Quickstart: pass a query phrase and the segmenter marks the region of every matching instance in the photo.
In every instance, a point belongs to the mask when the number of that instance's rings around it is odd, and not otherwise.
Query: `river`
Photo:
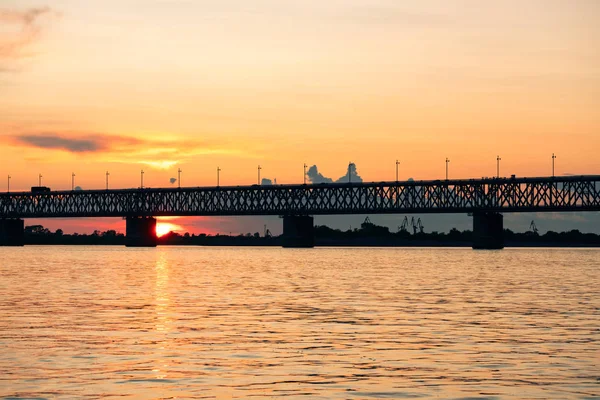
[[[362,399],[373,398],[530,399],[592,398],[600,393],[600,249],[507,249],[500,251],[474,251],[470,249],[354,248],[282,249],[278,248],[160,247],[153,249],[128,249],[120,247],[29,247],[0,249],[0,396],[12,398],[94,398],[134,399],[215,398]]]

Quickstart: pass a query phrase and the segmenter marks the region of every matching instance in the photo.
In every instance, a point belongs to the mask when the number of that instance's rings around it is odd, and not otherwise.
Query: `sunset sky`
[[[142,168],[145,186],[168,187],[181,167],[183,186],[215,185],[217,165],[221,167],[221,184],[254,184],[259,163],[264,177],[283,183],[302,183],[303,164],[317,165],[320,172],[337,180],[351,160],[365,181],[395,180],[395,159],[400,159],[400,178],[433,179],[444,177],[446,156],[450,158],[450,177],[465,178],[496,175],[496,155],[502,156],[501,175],[551,175],[551,154],[557,153],[556,174],[600,174],[600,0],[459,1],[439,0],[408,1],[398,0],[100,0],[0,0],[0,177],[10,174],[12,191],[36,186],[39,172],[43,174],[43,184],[54,189],[71,189],[71,172],[76,174],[76,184],[84,189],[103,188],[108,169],[111,188],[138,187]],[[89,230],[90,221],[62,221],[81,231]],[[594,227],[598,214],[571,217],[587,220]],[[210,222],[235,231],[235,222],[217,222]],[[255,218],[252,227],[263,225]],[[3,177],[0,190],[7,190]]]

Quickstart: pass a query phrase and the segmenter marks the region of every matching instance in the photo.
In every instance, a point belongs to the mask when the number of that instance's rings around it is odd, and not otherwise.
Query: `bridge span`
[[[503,212],[551,212],[600,211],[600,175],[524,178],[500,178],[356,183],[293,185],[268,185],[171,188],[155,188],[106,190],[28,192],[0,193],[0,245],[22,244],[23,218],[124,217],[127,221],[126,233],[129,245],[150,246],[157,245],[154,230],[157,216],[213,216],[278,215],[284,218],[284,246],[312,247],[313,215],[357,214],[468,213],[473,215],[474,248],[502,248]]]

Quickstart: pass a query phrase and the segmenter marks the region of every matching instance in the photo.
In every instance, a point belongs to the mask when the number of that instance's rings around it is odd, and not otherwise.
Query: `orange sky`
[[[283,183],[302,182],[302,163],[316,164],[324,175],[338,178],[351,160],[365,181],[395,179],[395,159],[401,159],[401,178],[427,179],[444,177],[445,157],[451,158],[450,177],[477,177],[495,175],[497,153],[502,157],[502,174],[547,175],[551,173],[551,153],[557,153],[557,174],[600,174],[600,51],[600,2],[593,0],[543,0],[487,2],[471,0],[331,0],[326,2],[314,0],[114,0],[96,1],[64,0],[3,0],[0,4],[0,176],[12,175],[11,189],[25,189],[37,183],[38,172],[44,174],[43,184],[56,189],[70,189],[72,172],[76,172],[76,184],[84,188],[104,188],[104,171],[111,171],[110,187],[138,187],[142,167],[146,186],[165,187],[181,167],[183,186],[215,185],[217,165],[222,168],[221,184],[250,184],[256,181],[256,166],[262,165],[262,176]]]

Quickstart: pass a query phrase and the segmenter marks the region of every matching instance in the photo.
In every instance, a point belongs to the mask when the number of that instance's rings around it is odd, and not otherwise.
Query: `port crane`
[[[534,220],[532,220],[529,227],[529,231],[533,233],[533,235],[538,235],[538,229],[536,225]]]
[[[420,218],[419,217],[416,221],[414,217],[411,218],[411,223],[413,230],[414,235],[416,235],[418,233],[424,233],[424,227]]]
[[[264,236],[265,238],[269,238],[273,236],[272,235],[270,231],[267,227],[267,225],[264,225]]]
[[[408,224],[409,222],[407,216],[405,216],[403,220],[401,225],[398,228],[398,232],[408,232]]]

